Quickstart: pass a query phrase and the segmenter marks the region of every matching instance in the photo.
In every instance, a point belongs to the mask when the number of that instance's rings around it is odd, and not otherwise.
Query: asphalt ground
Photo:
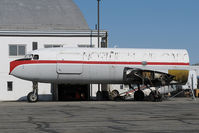
[[[106,133],[104,132],[113,133],[130,133],[134,132],[139,133],[141,132],[152,133],[197,133],[199,132],[199,98],[196,102],[190,98],[175,98],[167,101],[159,102],[134,102],[130,101],[126,102],[118,101],[117,102],[111,101],[104,101],[96,102],[98,101],[78,102],[39,102],[35,103],[19,102],[0,102],[0,132],[3,133]]]

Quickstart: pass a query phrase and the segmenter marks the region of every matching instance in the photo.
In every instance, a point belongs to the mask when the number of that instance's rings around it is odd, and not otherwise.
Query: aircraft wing
[[[188,79],[188,75],[189,71],[187,70],[168,70],[168,73],[166,73],[158,71],[149,70],[134,68],[130,68],[126,67],[124,70],[123,79],[126,85],[127,84],[143,84],[147,86],[153,87],[157,87],[174,84],[186,84],[186,83]]]

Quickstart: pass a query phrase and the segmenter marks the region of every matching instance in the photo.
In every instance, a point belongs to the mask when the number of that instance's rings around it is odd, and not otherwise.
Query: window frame
[[[38,42],[32,42],[32,49],[33,51],[38,49]]]
[[[9,91],[9,92],[13,91],[13,81],[7,81],[7,91]],[[10,85],[12,86],[9,86],[9,84],[10,82],[11,84]],[[10,87],[11,87],[11,88],[10,89]]]
[[[40,55],[36,54],[32,56],[34,57],[31,59],[35,60],[39,60],[39,56]]]
[[[8,53],[9,57],[14,57],[21,56],[21,57],[26,55],[27,51],[26,53],[27,49],[27,45],[25,44],[9,44],[8,47]],[[11,55],[10,52],[10,47],[12,46],[17,46],[17,55]],[[20,52],[19,53],[19,48],[20,46],[24,46],[25,47],[24,51],[25,49],[24,54],[25,55],[19,54]]]

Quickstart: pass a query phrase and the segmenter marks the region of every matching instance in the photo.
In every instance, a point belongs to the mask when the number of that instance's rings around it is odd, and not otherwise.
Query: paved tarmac
[[[18,102],[0,102],[0,132],[3,133],[71,133],[130,133],[134,132],[138,133],[142,132],[151,133],[170,133],[174,132],[182,133],[186,132],[197,133],[199,132],[199,99],[196,101],[194,101],[190,98],[176,98],[168,101],[158,102],[119,102],[109,101],[97,102],[93,101],[85,102],[40,102],[36,103]]]

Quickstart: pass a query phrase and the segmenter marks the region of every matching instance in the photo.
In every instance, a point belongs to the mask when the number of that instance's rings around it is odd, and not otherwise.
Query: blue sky
[[[109,47],[113,47],[116,46],[122,48],[165,48],[169,49],[173,48],[178,49],[187,49],[189,53],[190,57],[190,64],[199,63],[199,0],[101,0],[101,28],[108,31],[109,37]],[[97,22],[97,0],[73,0],[78,5],[84,16],[90,28],[94,29]]]

